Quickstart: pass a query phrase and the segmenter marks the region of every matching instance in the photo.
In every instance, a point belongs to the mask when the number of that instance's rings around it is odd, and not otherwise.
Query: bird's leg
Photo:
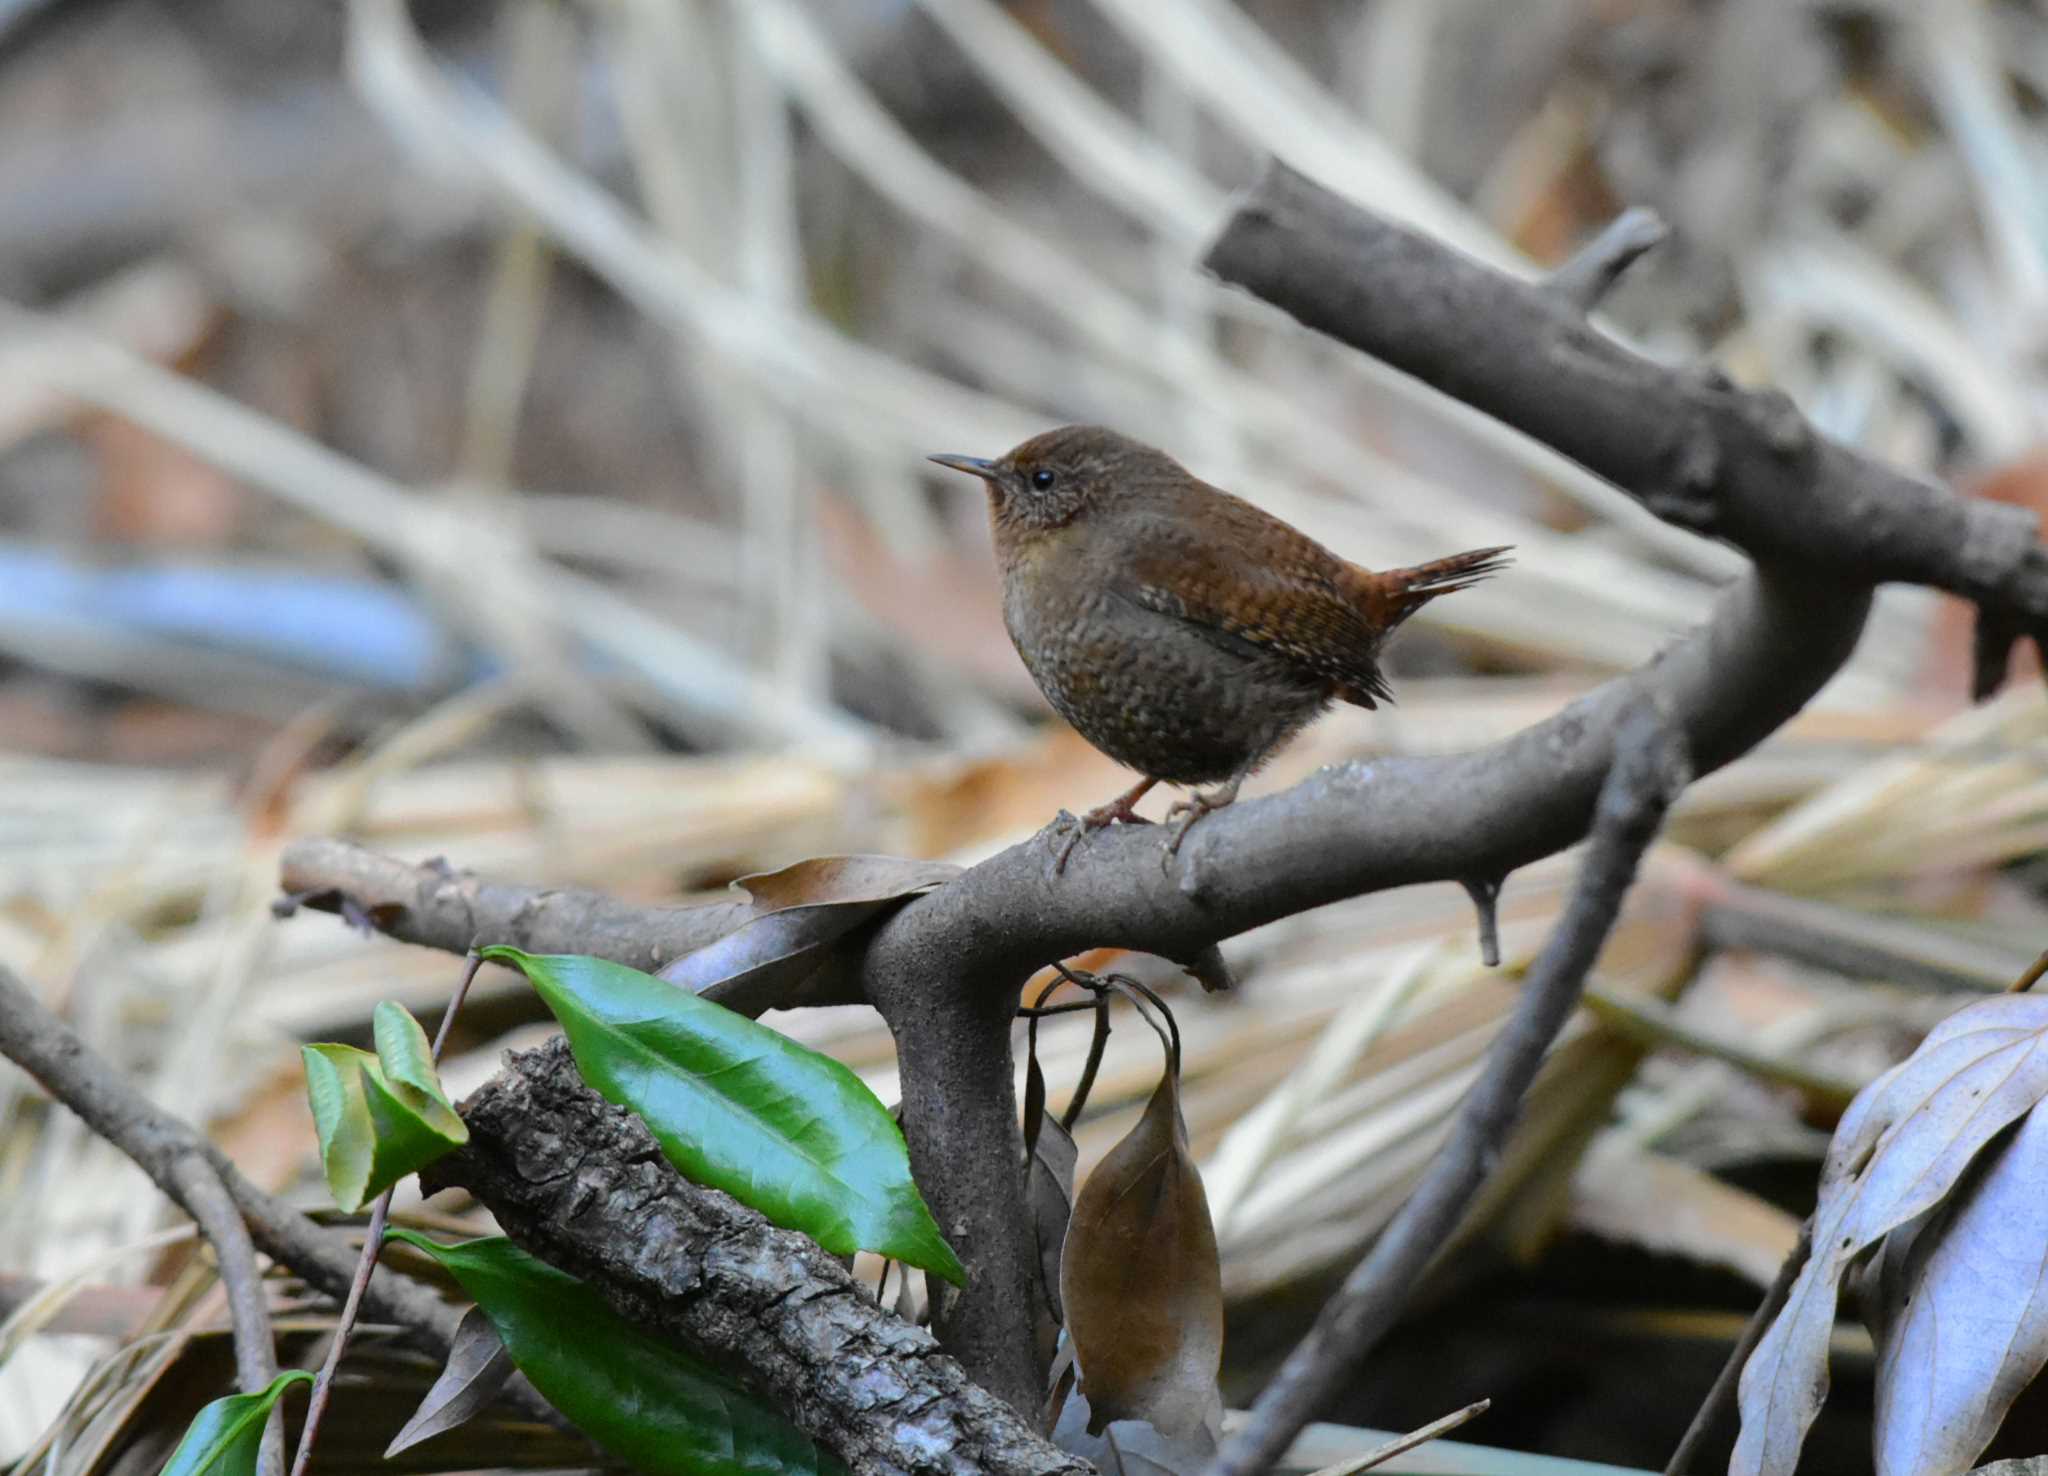
[[[1196,792],[1174,803],[1167,812],[1166,820],[1172,831],[1165,853],[1167,857],[1176,856],[1188,832],[1196,822],[1209,813],[1227,806],[1235,801],[1239,790],[1250,771],[1242,770],[1226,782],[1206,793]]]
[[[1058,854],[1053,869],[1055,875],[1061,875],[1072,851],[1081,840],[1094,831],[1116,823],[1149,823],[1144,817],[1137,814],[1133,806],[1157,784],[1157,779],[1146,778],[1110,801],[1088,811],[1077,819],[1068,817],[1073,829]]]

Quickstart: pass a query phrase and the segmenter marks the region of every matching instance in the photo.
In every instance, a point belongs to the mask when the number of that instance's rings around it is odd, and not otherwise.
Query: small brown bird
[[[986,482],[1007,629],[1028,670],[1053,707],[1096,748],[1146,777],[1128,792],[1087,813],[1059,856],[1058,870],[1082,835],[1112,822],[1138,820],[1131,806],[1158,782],[1220,787],[1177,803],[1168,814],[1185,816],[1168,848],[1175,851],[1194,820],[1233,801],[1242,782],[1290,737],[1339,699],[1368,708],[1392,696],[1376,661],[1386,636],[1431,599],[1467,587],[1503,567],[1505,547],[1474,550],[1410,568],[1374,572],[1350,563],[1258,507],[1197,479],[1167,454],[1104,427],[1068,426],[1038,435],[992,461],[953,454],[929,458]]]

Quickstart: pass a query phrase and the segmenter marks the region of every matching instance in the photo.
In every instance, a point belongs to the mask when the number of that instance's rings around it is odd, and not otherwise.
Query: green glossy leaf
[[[902,1134],[886,1109],[848,1067],[729,1010],[623,965],[585,956],[532,956],[506,946],[483,951],[524,971],[563,1026],[583,1078],[602,1096],[641,1115],[671,1162],[691,1180],[728,1192],[780,1225],[803,1231],[836,1255],[867,1249],[964,1284],[965,1273],[915,1187]]]
[[[327,1181],[340,1209],[351,1213],[388,1187],[467,1141],[467,1130],[440,1086],[426,1037],[409,1013],[391,1001],[379,1003],[373,1017],[377,1056],[339,1043],[302,1046],[308,1091]]]
[[[448,1130],[461,1130],[459,1117],[441,1087],[428,1038],[416,1019],[394,1000],[380,1001],[373,1013],[373,1039],[386,1081],[425,1117]]]
[[[162,1476],[255,1476],[265,1424],[270,1412],[284,1392],[297,1383],[313,1383],[314,1375],[306,1370],[292,1370],[280,1374],[261,1392],[230,1396],[214,1400],[198,1411],[162,1472]]]
[[[543,1396],[613,1455],[651,1476],[770,1476],[774,1473],[843,1473],[842,1465],[772,1409],[687,1353],[622,1319],[595,1290],[497,1236],[445,1247],[409,1230],[392,1229],[386,1238],[406,1241],[438,1261],[476,1301],[495,1328],[512,1360]]]

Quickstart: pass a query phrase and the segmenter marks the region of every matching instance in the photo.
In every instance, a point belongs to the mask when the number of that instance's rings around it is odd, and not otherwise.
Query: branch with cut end
[[[338,913],[400,940],[461,954],[479,941],[514,946],[531,953],[579,953],[596,955],[649,972],[735,929],[750,913],[745,901],[723,901],[696,906],[640,907],[594,891],[500,885],[452,868],[438,859],[415,866],[336,839],[314,838],[290,844],[281,859],[281,897],[272,909],[283,917],[301,907]]]
[[[1253,1476],[1275,1463],[1310,1419],[1397,1319],[1501,1155],[1526,1093],[1553,1042],[1576,1008],[1585,978],[1606,942],[1645,849],[1656,834],[1668,806],[1691,776],[1683,751],[1653,708],[1634,714],[1618,739],[1616,759],[1599,797],[1591,843],[1564,914],[1529,971],[1516,1010],[1493,1044],[1481,1075],[1461,1108],[1450,1138],[1415,1190],[1259,1398],[1246,1424],[1223,1446],[1209,1476]]]
[[[506,1070],[461,1105],[471,1141],[422,1175],[428,1190],[458,1185],[478,1197],[521,1245],[589,1282],[625,1317],[675,1338],[741,1377],[860,1473],[976,1471],[1014,1476],[1082,1476],[1090,1467],[1046,1442],[1006,1403],[975,1384],[931,1335],[881,1308],[843,1265],[803,1234],[779,1228],[723,1193],[689,1183],[668,1166],[642,1121],[585,1087],[563,1040],[509,1058]]]

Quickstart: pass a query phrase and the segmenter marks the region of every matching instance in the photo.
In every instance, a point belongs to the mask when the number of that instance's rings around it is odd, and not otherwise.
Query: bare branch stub
[[[1578,313],[1591,313],[1631,265],[1669,238],[1669,227],[1648,207],[1633,207],[1621,213],[1580,250],[1547,276],[1542,287]]]
[[[1577,1006],[1586,975],[1606,942],[1643,854],[1691,773],[1680,742],[1652,708],[1633,714],[1617,739],[1615,759],[1599,798],[1590,845],[1565,912],[1528,973],[1516,1009],[1495,1041],[1481,1075],[1461,1108],[1450,1138],[1416,1189],[1261,1395],[1247,1423],[1221,1448],[1209,1476],[1254,1476],[1277,1461],[1300,1431],[1395,1321],[1500,1156],[1526,1093],[1554,1040]]]
[[[423,1188],[465,1187],[491,1208],[507,1231],[536,1254],[590,1282],[623,1315],[718,1359],[861,1473],[984,1471],[996,1476],[1083,1476],[1089,1466],[1045,1442],[1010,1406],[970,1380],[958,1362],[941,1354],[933,1336],[883,1309],[838,1261],[801,1233],[783,1230],[721,1192],[689,1183],[669,1167],[638,1117],[606,1102],[582,1082],[564,1041],[512,1056],[506,1070],[461,1105],[471,1143],[425,1171]]]

